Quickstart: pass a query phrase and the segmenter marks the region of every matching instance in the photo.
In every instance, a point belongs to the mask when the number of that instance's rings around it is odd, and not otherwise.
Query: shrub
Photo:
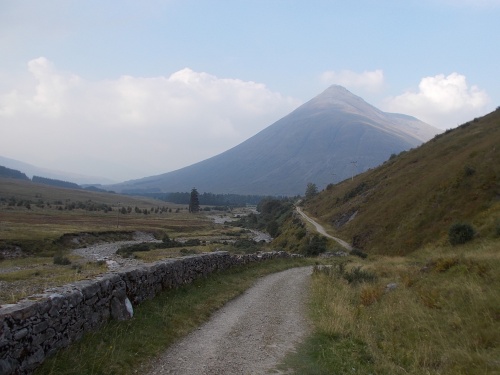
[[[183,248],[180,250],[180,254],[184,256],[197,254],[197,251],[193,249],[189,249]]]
[[[363,259],[367,258],[368,254],[365,253],[358,249],[355,248],[350,251],[351,256],[352,255],[357,256]]]
[[[115,253],[119,255],[126,258],[127,257],[133,257],[133,253],[136,252],[143,252],[151,250],[153,246],[153,244],[147,243],[141,243],[137,244],[129,245],[124,245],[119,248]]]
[[[465,166],[464,169],[464,173],[465,177],[469,177],[475,174],[476,172],[476,171],[473,167],[469,166]]]
[[[255,241],[248,239],[238,239],[238,240],[234,242],[233,247],[238,250],[248,254],[249,253],[255,253],[261,250],[261,248]]]
[[[360,265],[359,267],[355,267],[353,268],[349,271],[345,272],[343,276],[345,280],[347,280],[349,284],[355,284],[365,282],[372,282],[376,281],[377,278],[375,274],[371,272],[365,270],[364,271]]]
[[[449,240],[450,244],[454,246],[456,245],[463,244],[470,241],[474,238],[475,232],[474,228],[470,224],[466,223],[456,223],[451,226],[448,233]]]
[[[311,237],[310,237],[309,241],[303,248],[302,253],[307,256],[316,256],[326,251],[327,249],[327,239],[324,237],[316,234]]]
[[[198,239],[189,239],[184,242],[185,247],[186,246],[197,246],[201,245],[201,241]]]
[[[71,264],[71,262],[68,258],[64,256],[60,253],[54,255],[53,263],[56,265],[67,265]]]
[[[295,234],[295,238],[296,236],[297,240],[300,240],[306,236],[307,232],[304,228],[299,228],[299,229]],[[500,223],[499,225],[499,230],[500,228]]]
[[[279,224],[274,220],[270,222],[269,223],[266,228],[266,230],[269,234],[272,237],[276,237],[279,233]]]

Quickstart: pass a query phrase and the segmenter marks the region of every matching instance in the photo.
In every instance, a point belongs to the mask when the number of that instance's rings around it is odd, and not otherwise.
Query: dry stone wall
[[[177,287],[214,272],[230,268],[235,265],[252,263],[268,259],[283,258],[294,256],[284,252],[275,252],[245,255],[231,255],[226,252],[216,252],[182,258],[168,260],[107,274],[92,280],[86,280],[61,287],[50,289],[43,294],[34,295],[15,304],[0,306],[0,375],[21,374],[30,374],[49,356],[82,337],[85,332],[95,329],[110,319],[125,320],[133,316],[133,306],[152,298],[163,290]]]

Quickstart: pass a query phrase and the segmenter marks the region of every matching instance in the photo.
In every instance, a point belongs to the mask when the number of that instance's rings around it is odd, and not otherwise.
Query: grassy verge
[[[313,275],[311,305],[311,315],[315,325],[315,332],[300,348],[297,353],[288,358],[284,367],[290,368],[299,374],[500,374],[500,260],[497,241],[467,245],[455,248],[425,249],[418,254],[402,258],[394,257],[380,257],[343,264],[335,263],[330,267],[316,268]]]
[[[35,374],[124,374],[143,373],[149,361],[164,350],[176,340],[190,332],[207,319],[216,310],[251,286],[259,277],[293,267],[308,265],[312,262],[306,259],[289,259],[272,261],[241,267],[236,267],[227,271],[211,275],[207,278],[198,280],[192,284],[173,290],[166,291],[156,298],[136,307],[133,319],[125,322],[111,322],[98,331],[87,334],[83,339],[49,359],[38,370]]]

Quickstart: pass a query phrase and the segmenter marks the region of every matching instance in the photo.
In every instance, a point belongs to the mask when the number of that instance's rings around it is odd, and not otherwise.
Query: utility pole
[[[353,180],[354,172],[356,170],[357,166],[357,161],[351,161],[351,163],[353,166],[352,176],[351,180]]]

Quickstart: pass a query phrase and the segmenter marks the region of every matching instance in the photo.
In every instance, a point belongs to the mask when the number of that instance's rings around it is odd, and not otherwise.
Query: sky
[[[85,0],[0,0],[0,155],[42,167],[123,181],[169,172],[214,156],[237,145],[273,123],[333,84],[339,84],[382,110],[412,115],[440,129],[449,129],[492,111],[500,105],[500,0],[296,0]]]

